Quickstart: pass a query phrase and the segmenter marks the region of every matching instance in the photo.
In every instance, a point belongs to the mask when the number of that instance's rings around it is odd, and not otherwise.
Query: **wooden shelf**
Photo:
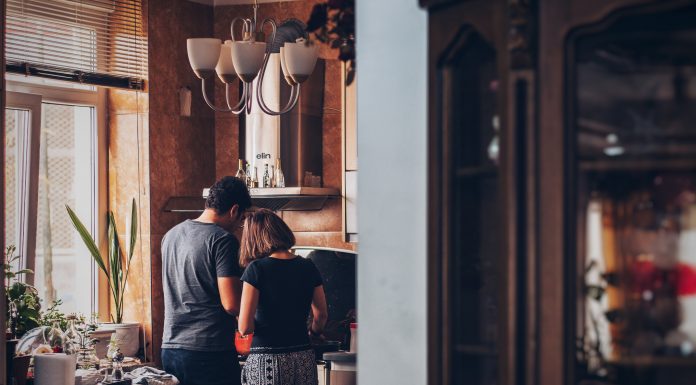
[[[662,160],[640,159],[603,159],[601,160],[580,160],[578,166],[579,170],[584,172],[599,171],[659,171],[682,170],[696,170],[696,159],[672,159]]]
[[[454,349],[456,352],[468,355],[481,356],[489,356],[493,357],[498,355],[497,350],[493,347],[485,345],[479,345],[457,344]]]
[[[696,357],[671,357],[649,356],[641,356],[637,357],[626,357],[607,360],[607,363],[614,366],[631,367],[696,367]]]
[[[459,177],[471,178],[474,177],[492,177],[497,176],[498,172],[498,167],[494,165],[484,165],[486,166],[470,167],[461,167],[456,170],[456,176]]]

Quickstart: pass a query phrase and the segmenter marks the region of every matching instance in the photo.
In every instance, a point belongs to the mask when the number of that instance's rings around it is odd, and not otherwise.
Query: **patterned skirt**
[[[281,353],[251,353],[248,357],[242,369],[242,385],[318,385],[318,376],[314,350],[311,349],[297,352]]]

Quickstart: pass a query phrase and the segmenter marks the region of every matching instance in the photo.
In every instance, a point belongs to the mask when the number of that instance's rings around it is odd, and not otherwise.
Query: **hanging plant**
[[[307,32],[314,36],[316,40],[329,44],[333,48],[339,50],[339,59],[347,64],[346,74],[346,85],[350,84],[354,81],[356,65],[355,61],[356,57],[355,44],[355,0],[329,0],[325,2],[316,4],[313,8],[310,18],[307,22]]]

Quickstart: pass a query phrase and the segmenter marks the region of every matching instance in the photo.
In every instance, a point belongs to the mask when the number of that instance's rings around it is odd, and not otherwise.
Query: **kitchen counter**
[[[356,371],[357,353],[341,351],[337,352],[330,352],[322,354],[325,362],[324,373],[322,377],[320,371],[320,378],[323,377],[323,385],[355,385],[357,380]]]

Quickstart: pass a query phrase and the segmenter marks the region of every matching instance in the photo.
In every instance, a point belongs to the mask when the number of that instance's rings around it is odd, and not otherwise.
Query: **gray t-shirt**
[[[217,283],[217,277],[240,277],[242,272],[238,262],[239,243],[236,238],[218,225],[188,220],[172,228],[162,239],[162,267],[165,316],[162,348],[182,349],[200,351],[234,351],[234,334],[237,326],[235,317],[227,313],[222,306]]]

